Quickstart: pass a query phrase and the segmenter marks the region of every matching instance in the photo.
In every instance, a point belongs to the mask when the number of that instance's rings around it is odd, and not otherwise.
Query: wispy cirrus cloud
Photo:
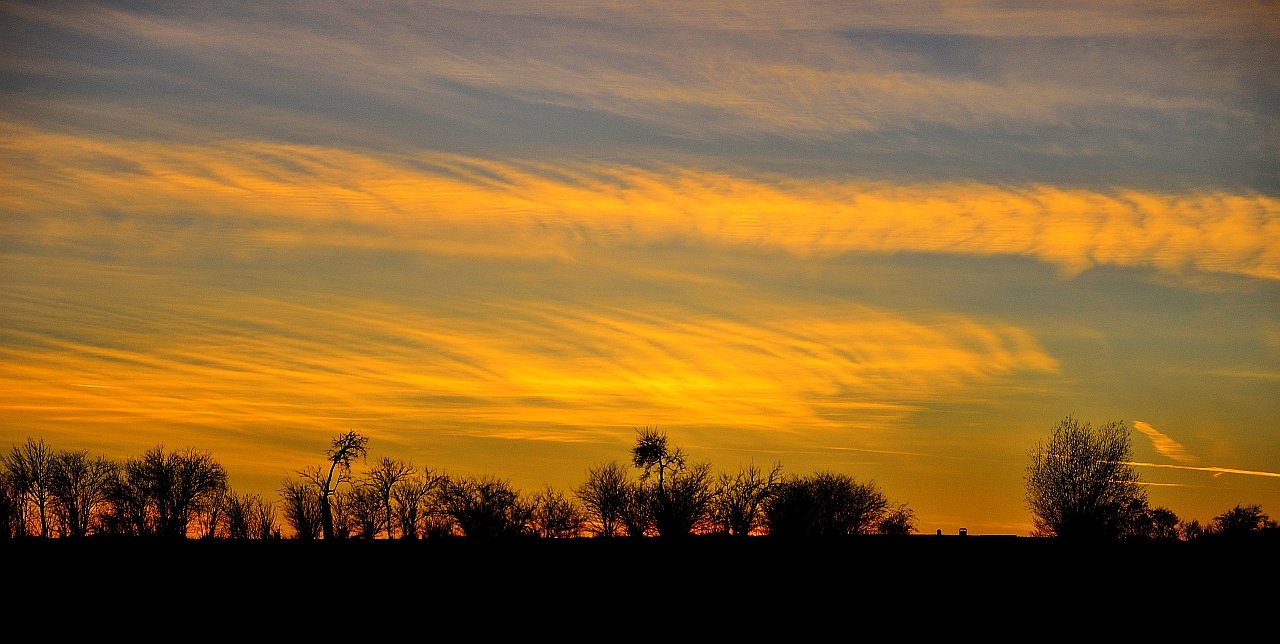
[[[430,7],[323,5],[281,19],[248,6],[179,13],[89,5],[53,8],[15,3],[5,8],[17,20],[91,42],[82,56],[31,46],[3,59],[8,72],[47,83],[58,91],[15,96],[12,106],[35,120],[47,112],[91,130],[124,119],[132,131],[170,132],[186,127],[212,137],[228,129],[284,140],[325,138],[345,129],[363,145],[394,146],[397,140],[470,153],[513,155],[522,147],[554,148],[563,157],[625,144],[667,155],[703,156],[706,144],[715,143],[712,156],[768,166],[763,154],[825,169],[889,165],[900,175],[929,157],[931,171],[971,177],[1073,175],[1063,159],[1079,159],[1107,170],[1073,177],[1086,182],[1129,181],[1271,185],[1277,115],[1251,87],[1274,66],[1274,21],[1264,6],[1243,1],[1209,11],[1192,3],[1155,10],[1144,4],[1075,3],[1061,7],[1017,8],[982,2],[912,11],[899,5],[804,3],[781,10],[766,3],[685,8],[661,2],[628,7],[573,3],[528,7],[434,4]],[[137,52],[128,66],[113,65],[94,54],[100,41]],[[148,96],[144,105],[134,104],[129,95]],[[1171,45],[1187,55],[1167,56]]]
[[[526,300],[518,290],[479,298],[440,293],[418,303],[306,293],[269,297],[192,284],[177,294],[149,293],[155,278],[123,274],[103,280],[135,289],[129,298],[96,297],[68,277],[65,288],[5,289],[5,325],[0,334],[0,408],[12,428],[52,424],[99,436],[116,435],[121,445],[143,444],[178,427],[201,426],[233,433],[278,428],[324,433],[337,426],[357,424],[377,434],[428,426],[477,434],[559,441],[589,440],[601,432],[638,423],[791,432],[826,432],[895,426],[921,405],[958,394],[1015,385],[1015,378],[1056,372],[1058,364],[1021,328],[948,314],[905,314],[846,303],[760,302],[724,294],[720,305],[655,301],[623,296]],[[231,441],[220,448],[232,462],[248,457]],[[65,275],[88,269],[73,262],[62,267]]]
[[[1035,185],[1017,187],[951,183],[906,185],[746,176],[681,167],[651,169],[620,165],[557,165],[434,154],[395,157],[308,146],[239,141],[202,145],[96,139],[9,126],[0,129],[0,168],[7,174],[9,190],[0,203],[17,215],[8,232],[28,243],[71,244],[83,236],[143,240],[154,237],[142,229],[152,217],[225,217],[241,238],[283,243],[411,248],[461,253],[534,253],[571,257],[575,244],[641,246],[678,240],[787,251],[800,256],[829,256],[852,251],[1032,256],[1072,274],[1096,265],[1152,267],[1174,274],[1190,269],[1280,280],[1280,201],[1264,194],[1213,192],[1174,194],[1119,189],[1103,192]],[[164,240],[172,249],[183,246],[181,233]],[[190,243],[208,243],[197,235]]]

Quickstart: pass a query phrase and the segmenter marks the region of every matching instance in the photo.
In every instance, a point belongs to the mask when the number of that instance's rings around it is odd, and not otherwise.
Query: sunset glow
[[[370,450],[450,471],[497,474],[528,490],[575,485],[586,467],[625,456],[636,426],[658,425],[693,456],[726,471],[752,461],[870,478],[917,510],[923,529],[1029,532],[1021,484],[1028,451],[1062,416],[1128,421],[1152,501],[1201,520],[1242,501],[1280,511],[1280,128],[1280,16],[1266,3],[1165,4],[1084,2],[1019,9],[975,0],[935,9],[886,4],[674,4],[290,3],[269,11],[239,2],[192,9],[85,3],[0,5],[0,446],[34,437],[119,458],[161,444],[212,450],[240,488],[272,495],[291,471],[314,463],[332,435],[354,428],[371,437]]]

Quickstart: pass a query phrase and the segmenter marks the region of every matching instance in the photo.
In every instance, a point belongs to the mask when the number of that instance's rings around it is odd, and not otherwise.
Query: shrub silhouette
[[[285,520],[292,529],[296,538],[304,540],[318,539],[322,534],[323,515],[319,490],[309,481],[301,481],[294,479],[286,479],[280,491],[283,503],[283,513]]]
[[[876,533],[887,535],[897,535],[902,536],[911,534],[917,531],[915,513],[905,504],[900,504],[886,512],[880,520]]]
[[[779,483],[765,506],[765,520],[770,536],[825,536],[870,534],[877,530],[889,507],[889,501],[873,482],[859,482],[849,475],[826,472],[806,477],[789,477]]]
[[[531,524],[535,533],[542,538],[570,538],[579,536],[583,533],[586,520],[583,512],[572,499],[548,485],[544,490],[533,498]]]
[[[1209,534],[1229,536],[1237,536],[1277,529],[1277,523],[1269,518],[1262,510],[1261,506],[1256,504],[1248,505],[1237,504],[1235,507],[1213,518],[1208,528]]]
[[[475,477],[447,478],[441,485],[440,502],[442,510],[454,520],[464,536],[486,538],[524,535],[531,533],[532,506],[520,499],[519,493],[511,488],[508,481],[489,476]]]

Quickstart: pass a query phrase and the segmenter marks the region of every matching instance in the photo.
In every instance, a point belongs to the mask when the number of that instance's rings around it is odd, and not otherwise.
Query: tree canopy
[[[1097,427],[1069,415],[1054,426],[1047,441],[1038,443],[1029,453],[1030,461],[1025,472],[1026,502],[1032,514],[1034,534],[1078,538],[1101,538],[1122,536],[1126,531],[1126,523],[1134,514],[1146,509],[1146,497],[1138,474],[1132,463],[1132,450],[1129,430],[1123,421],[1110,422]]]

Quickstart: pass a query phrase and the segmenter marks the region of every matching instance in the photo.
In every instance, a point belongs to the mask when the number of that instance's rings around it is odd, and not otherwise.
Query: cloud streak
[[[1280,473],[1275,472],[1216,467],[1200,467],[1180,465],[1147,463],[1143,462],[1127,462],[1128,465],[1157,468],[1207,472],[1212,473],[1216,476],[1223,474],[1233,474],[1276,478],[1280,478]]]
[[[1188,464],[1195,463],[1198,459],[1188,453],[1182,445],[1157,430],[1147,423],[1142,421],[1134,421],[1134,428],[1150,439],[1154,448],[1158,453],[1179,463]]]
[[[380,440],[422,431],[557,442],[596,441],[639,423],[709,428],[718,432],[763,431],[785,443],[798,437],[897,427],[920,406],[962,395],[983,396],[1003,388],[1028,386],[1018,380],[1056,372],[1058,364],[1021,328],[949,314],[905,314],[852,304],[755,301],[729,293],[718,304],[699,297],[696,305],[624,296],[523,299],[518,291],[474,297],[437,294],[422,302],[303,293],[269,297],[192,284],[158,293],[151,277],[98,275],[93,288],[132,295],[101,298],[76,286],[4,289],[5,319],[0,332],[0,412],[12,437],[53,429],[124,454],[196,428],[208,448],[217,449],[228,464],[263,472],[248,437],[286,435],[325,436],[336,427],[358,426]],[[77,265],[39,259],[38,267],[60,266],[57,274],[74,286]]]
[[[9,126],[0,129],[0,169],[7,174],[9,189],[0,204],[17,215],[8,234],[29,243],[74,244],[77,237],[151,237],[143,228],[152,220],[183,212],[187,217],[228,218],[241,236],[262,242],[405,248],[458,253],[513,252],[572,256],[575,244],[641,246],[679,241],[787,251],[801,257],[828,257],[847,252],[1033,256],[1073,274],[1096,265],[1152,267],[1174,274],[1190,269],[1280,280],[1280,200],[1262,194],[1207,191],[1175,194],[1120,189],[1104,192],[1039,185],[1016,187],[963,183],[901,185],[745,176],[675,166],[654,170],[622,165],[552,165],[529,162],[504,162],[442,154],[389,157],[328,148],[258,142],[230,142],[206,146],[95,139]],[[88,214],[104,213],[126,221],[109,224]],[[180,236],[167,241],[181,247]]]

